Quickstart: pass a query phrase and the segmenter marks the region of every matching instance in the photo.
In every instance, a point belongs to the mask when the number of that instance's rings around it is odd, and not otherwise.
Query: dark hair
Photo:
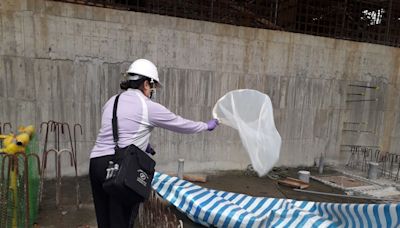
[[[126,90],[130,88],[135,89],[140,89],[146,80],[149,81],[150,81],[150,79],[146,77],[143,77],[137,80],[127,80],[123,81],[120,83],[120,87],[122,90]]]

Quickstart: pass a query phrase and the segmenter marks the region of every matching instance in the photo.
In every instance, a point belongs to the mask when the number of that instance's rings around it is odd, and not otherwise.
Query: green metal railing
[[[39,147],[36,137],[33,137],[26,149],[26,153],[17,153],[13,155],[2,153],[0,157],[0,228],[17,227],[32,227],[36,220],[38,215],[39,203],[40,162],[37,154]]]

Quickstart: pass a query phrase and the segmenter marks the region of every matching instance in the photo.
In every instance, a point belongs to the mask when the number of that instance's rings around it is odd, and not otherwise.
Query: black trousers
[[[105,180],[106,174],[106,169],[110,160],[111,160],[113,156],[105,156],[101,157],[95,158],[90,159],[89,175],[90,177],[92,192],[95,207],[96,217],[98,225],[98,228],[132,228],[137,215],[140,203],[136,203],[132,205],[128,205],[114,198],[109,195],[103,190],[102,185]]]

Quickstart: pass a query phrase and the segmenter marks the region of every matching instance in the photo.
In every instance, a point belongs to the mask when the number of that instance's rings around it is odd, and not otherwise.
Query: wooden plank
[[[205,175],[192,175],[188,174],[186,175],[187,174],[183,175],[183,179],[187,181],[194,182],[199,182],[203,183],[207,182],[207,176]]]
[[[279,184],[295,188],[304,189],[309,187],[309,184],[298,179],[287,177],[286,179],[282,180],[278,180],[278,182]]]

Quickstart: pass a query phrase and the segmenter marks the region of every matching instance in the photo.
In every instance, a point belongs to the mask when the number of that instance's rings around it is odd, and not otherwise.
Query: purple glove
[[[209,131],[211,131],[215,129],[218,125],[218,121],[217,119],[214,119],[210,120],[207,122],[208,130]]]
[[[156,153],[151,146],[150,143],[149,143],[145,151],[147,153],[152,154],[150,155],[155,155]]]

